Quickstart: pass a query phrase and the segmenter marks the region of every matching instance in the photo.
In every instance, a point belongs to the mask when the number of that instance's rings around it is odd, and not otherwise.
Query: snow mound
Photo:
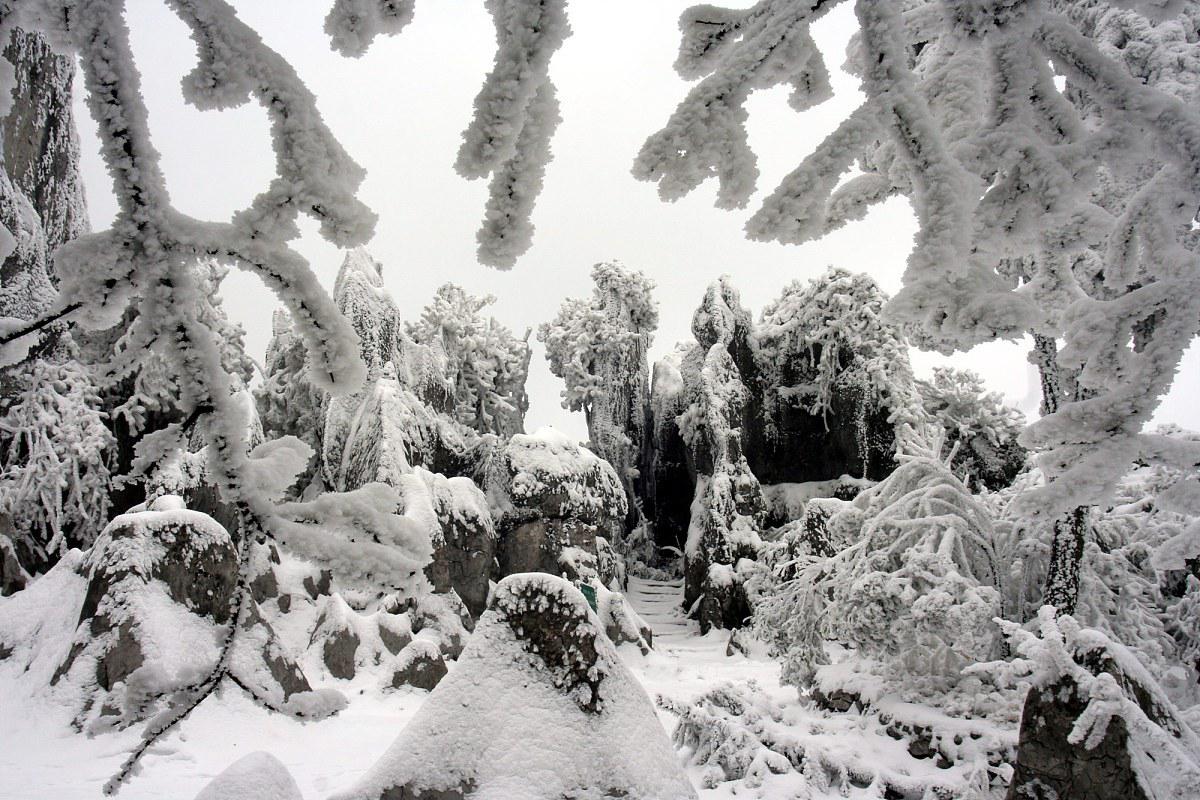
[[[196,796],[195,800],[303,800],[301,792],[289,771],[279,760],[269,753],[259,751],[248,754],[235,762],[218,775]]]
[[[656,719],[652,704],[618,656],[581,593],[564,580],[543,574],[518,574],[502,580],[456,668],[444,678],[392,746],[352,790],[336,796],[336,800],[379,800],[386,797],[465,797],[501,800],[541,800],[619,796],[635,800],[667,800],[696,797]]]

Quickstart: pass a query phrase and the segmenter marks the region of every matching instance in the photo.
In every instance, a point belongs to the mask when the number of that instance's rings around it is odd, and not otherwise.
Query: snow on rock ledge
[[[555,800],[565,797],[623,797],[632,800],[672,800],[697,797],[660,726],[650,700],[621,661],[581,593],[564,580],[543,574],[520,574],[508,577],[496,587],[490,604],[455,669],[446,676],[382,758],[352,790],[336,796],[334,800],[382,800],[388,798]]]

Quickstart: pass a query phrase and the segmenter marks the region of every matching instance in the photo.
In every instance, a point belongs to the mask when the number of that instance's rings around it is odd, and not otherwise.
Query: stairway
[[[628,582],[626,597],[636,613],[650,626],[653,632],[653,645],[656,651],[667,654],[695,652],[712,649],[712,644],[698,638],[699,632],[698,625],[686,619],[682,608],[683,596],[683,579],[671,581],[655,580],[631,577]]]

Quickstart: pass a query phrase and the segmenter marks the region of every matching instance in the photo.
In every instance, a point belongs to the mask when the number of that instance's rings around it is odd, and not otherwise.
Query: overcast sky
[[[784,89],[758,93],[750,101],[750,144],[759,156],[760,186],[747,211],[730,212],[714,209],[715,181],[673,205],[658,200],[655,187],[630,177],[632,160],[645,138],[662,124],[689,86],[671,70],[678,42],[677,18],[691,2],[675,0],[574,0],[568,9],[573,33],[553,59],[550,70],[561,102],[563,121],[552,142],[554,155],[534,217],[535,245],[508,273],[475,262],[475,237],[486,197],[486,182],[462,180],[452,169],[461,134],[472,114],[474,96],[491,65],[495,44],[491,19],[480,0],[417,0],[416,18],[400,36],[379,39],[362,59],[345,59],[331,51],[321,25],[332,0],[234,0],[242,18],[291,63],[315,95],[328,126],[368,174],[359,195],[380,217],[369,251],[383,264],[385,283],[407,318],[415,318],[440,284],[451,280],[473,293],[496,295],[495,316],[519,333],[551,318],[564,298],[588,294],[590,265],[613,258],[647,273],[656,283],[661,319],[652,358],[690,337],[690,318],[709,282],[728,273],[755,315],[792,280],[813,278],[831,264],[871,274],[889,293],[896,291],[916,226],[906,202],[894,199],[826,240],[798,247],[748,242],[741,227],[762,197],[857,104],[855,80],[839,70],[854,20],[846,3],[814,28],[834,76],[836,98],[802,115],[787,108]],[[198,112],[181,101],[180,80],[195,64],[195,51],[184,27],[159,0],[128,0],[129,17],[155,144],[177,209],[202,219],[226,220],[265,187],[274,174],[265,114],[256,104],[225,112]],[[1037,410],[1036,378],[1021,343],[993,343],[949,360],[982,373],[989,385],[1030,414]],[[268,340],[274,298],[251,277],[234,273],[223,288],[229,315],[246,328],[248,350],[260,362]],[[550,424],[585,438],[582,417],[559,408],[560,387],[536,345],[529,382],[528,429]],[[78,105],[89,208],[94,229],[107,228],[116,209],[91,120]],[[1200,411],[1194,402],[1200,383],[1200,358],[1193,347],[1159,418],[1200,430]],[[305,220],[297,246],[330,290],[343,256]],[[913,352],[918,376],[947,359]]]

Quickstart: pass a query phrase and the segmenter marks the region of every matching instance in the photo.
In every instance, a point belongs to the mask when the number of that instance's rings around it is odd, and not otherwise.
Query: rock
[[[603,625],[605,633],[614,644],[633,643],[645,654],[653,647],[653,633],[651,628],[633,609],[621,593],[609,590],[601,585],[592,585],[592,589],[596,594],[597,615]]]
[[[536,519],[513,525],[502,538],[498,554],[499,577],[526,572],[543,572],[558,576],[565,574],[571,579],[579,579],[579,564],[585,564],[595,570],[597,563],[595,527],[587,522],[569,519]]]
[[[324,599],[314,628],[309,638],[309,648],[318,652],[322,662],[332,677],[345,680],[353,679],[361,669],[374,667],[383,663],[388,657],[400,652],[412,641],[414,632],[409,617],[381,610],[369,615],[361,614],[350,607],[338,593]]]
[[[1096,631],[1079,628],[1069,616],[1058,619],[1065,647],[1061,653],[1079,666],[1060,670],[1054,681],[1032,687],[1028,694],[1022,714],[1014,773],[1007,796],[1008,800],[1147,800],[1160,797],[1200,797],[1200,740],[1132,652]],[[1090,701],[1101,699],[1114,711],[1099,738],[1094,728],[1084,741],[1073,742],[1069,739]],[[1054,615],[1043,615],[1043,630]],[[1080,687],[1083,679],[1091,683],[1086,690]]]
[[[262,615],[258,605],[250,599],[242,615],[241,630],[235,642],[235,672],[242,681],[252,683],[255,689],[277,705],[284,706],[295,696],[306,694],[312,691],[310,684],[300,668],[287,653],[274,630]],[[257,681],[251,677],[258,674]]]
[[[433,558],[425,570],[435,592],[455,592],[475,619],[485,610],[497,541],[496,531],[485,495],[470,479],[463,477],[450,478],[418,468],[413,472],[426,486],[430,505],[437,521]],[[411,497],[406,492],[406,501]]]
[[[202,678],[216,663],[232,610],[238,565],[237,551],[227,531],[206,515],[184,509],[169,496],[157,499],[151,510],[118,516],[105,528],[81,565],[88,581],[72,646],[50,681],[54,685],[65,679],[88,688],[76,723],[97,727],[126,724],[153,714],[159,697]],[[289,658],[251,597],[244,600],[242,626],[235,640],[230,669],[241,682],[279,706],[310,688],[301,671]]]
[[[313,600],[329,595],[331,591],[332,581],[332,572],[324,569],[319,571],[318,578],[314,579],[311,575],[306,575],[303,580],[303,586]]]
[[[251,577],[249,583],[251,594],[256,603],[262,603],[269,599],[278,597],[280,593],[279,581],[274,568],[281,563],[279,554],[274,544],[260,544],[256,542],[252,544],[253,550],[250,557],[250,571]]]
[[[210,781],[195,798],[195,800],[304,800],[301,792],[287,768],[273,755],[260,751],[248,754],[232,764]]]
[[[686,409],[683,378],[680,369],[681,353],[677,352],[654,364],[650,401],[650,429],[641,467],[644,477],[642,503],[647,518],[653,521],[655,544],[659,547],[670,547],[682,550],[686,541],[696,477],[689,463],[688,448],[679,429],[678,418]]]
[[[16,550],[10,538],[0,532],[0,596],[6,596],[25,588],[30,578],[18,560]]]
[[[462,602],[453,591],[448,593],[423,595],[400,602],[384,602],[383,607],[395,614],[404,614],[411,622],[411,634],[423,634],[437,643],[441,652],[446,659],[457,659],[465,646],[471,617]]]
[[[582,594],[567,582],[549,575],[521,574],[501,580],[456,668],[444,677],[386,753],[350,791],[337,795],[335,800],[393,800],[403,798],[523,797],[532,800],[559,800],[570,797],[621,797],[630,800],[679,800],[696,797],[655,714],[653,705],[600,629]]]
[[[554,430],[545,427],[532,435],[516,434],[506,444],[492,437],[486,438],[475,479],[485,490],[499,536],[496,577],[535,571],[578,578],[578,565],[590,562],[592,571],[597,567],[596,537],[610,539],[623,530],[627,506],[625,491],[614,469],[603,459]]]
[[[436,642],[421,637],[409,643],[400,653],[396,661],[394,671],[390,680],[391,687],[398,688],[406,685],[431,691],[447,673],[447,667]]]

